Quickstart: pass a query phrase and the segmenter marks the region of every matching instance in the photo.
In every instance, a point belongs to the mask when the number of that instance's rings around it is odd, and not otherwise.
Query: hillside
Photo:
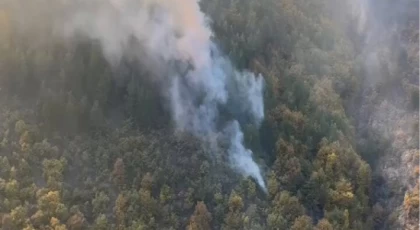
[[[279,229],[305,230],[418,229],[419,205],[419,61],[418,52],[419,2],[412,0],[395,1],[363,0],[353,1],[305,0],[138,0],[102,1],[0,0],[0,68],[0,229],[51,230],[106,229],[186,229],[190,230]]]

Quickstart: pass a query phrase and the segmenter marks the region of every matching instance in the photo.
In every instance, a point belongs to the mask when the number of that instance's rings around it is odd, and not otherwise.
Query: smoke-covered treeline
[[[419,96],[418,85],[418,28],[419,24],[418,1],[403,1],[399,3],[388,1],[368,1],[364,6],[364,15],[360,21],[359,29],[364,35],[361,40],[361,59],[364,63],[361,68],[364,78],[360,93],[353,106],[359,110],[352,114],[356,119],[357,135],[359,152],[370,164],[374,170],[373,179],[373,199],[376,203],[373,208],[382,212],[386,216],[395,218],[398,225],[392,228],[418,229],[418,171],[419,155],[418,100]],[[387,228],[386,221],[380,228]]]
[[[112,0],[102,1],[0,0],[0,229],[202,229],[317,229],[418,229],[419,202],[418,179],[418,72],[418,0],[393,1],[366,0],[350,1],[316,0],[201,0]]]

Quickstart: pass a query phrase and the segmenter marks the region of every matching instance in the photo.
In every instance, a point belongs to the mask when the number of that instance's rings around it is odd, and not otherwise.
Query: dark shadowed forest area
[[[163,230],[167,229],[208,230],[212,229],[233,230],[318,230],[419,229],[419,2],[415,0],[203,0],[57,0],[0,0],[0,229],[91,230]]]

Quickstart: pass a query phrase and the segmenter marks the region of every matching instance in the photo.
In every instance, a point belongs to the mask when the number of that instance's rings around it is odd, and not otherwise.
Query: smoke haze
[[[418,174],[413,181],[412,173],[418,164],[418,123],[419,119],[418,104],[414,98],[418,98],[418,5],[419,1],[407,0],[397,2],[393,1],[359,0],[354,2],[358,28],[358,33],[362,35],[359,46],[359,56],[363,73],[363,81],[357,113],[355,113],[358,143],[364,148],[372,144],[366,141],[367,137],[378,142],[385,143],[389,146],[382,147],[380,156],[375,156],[373,167],[374,177],[384,179],[384,184],[378,184],[374,190],[380,195],[374,196],[390,213],[396,210],[403,210],[402,200],[412,191],[418,191]],[[418,223],[418,216],[412,219],[400,214],[397,223],[401,226],[398,228],[411,229],[408,225],[415,227]],[[394,193],[388,197],[381,194]]]
[[[215,140],[222,136],[231,141],[228,152],[231,166],[242,175],[253,177],[264,191],[266,187],[258,165],[254,162],[251,151],[245,148],[241,128],[237,120],[241,115],[249,118],[254,125],[258,126],[264,117],[263,96],[263,78],[248,72],[242,72],[235,70],[231,63],[220,52],[215,44],[211,41],[212,33],[208,25],[208,20],[200,10],[197,0],[145,0],[141,1],[127,0],[110,0],[106,1],[93,1],[76,3],[71,6],[65,6],[65,9],[71,9],[64,19],[64,34],[69,37],[80,35],[99,41],[106,57],[110,63],[118,63],[125,53],[136,51],[139,60],[154,63],[152,71],[159,73],[156,80],[161,83],[162,92],[170,103],[170,109],[177,131],[190,132],[204,141]],[[220,118],[220,107],[227,108],[235,114],[227,126]],[[137,47],[132,46],[132,40],[136,41]],[[210,146],[218,145],[217,141],[213,142]]]

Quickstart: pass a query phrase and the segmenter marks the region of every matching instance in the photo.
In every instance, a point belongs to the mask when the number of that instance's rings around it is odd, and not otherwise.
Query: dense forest
[[[198,3],[212,32],[212,40],[235,68],[261,76],[264,80],[264,117],[257,126],[241,109],[220,108],[221,122],[236,116],[244,135],[244,146],[252,151],[252,158],[260,168],[267,189],[254,176],[238,173],[227,158],[225,142],[214,148],[208,148],[209,143],[193,132],[178,129],[161,82],[154,76],[167,74],[163,69],[145,61],[143,52],[134,37],[117,62],[110,61],[109,48],[99,41],[86,36],[68,36],[57,32],[56,25],[64,23],[70,1],[34,0],[0,0],[0,229],[78,230],[139,229],[237,230],[241,229],[308,230],[419,229],[419,111],[419,2],[415,0],[240,0],[202,0]],[[166,0],[184,7],[182,1]],[[136,2],[163,2],[158,0],[139,0]],[[166,44],[157,45],[165,52]]]

